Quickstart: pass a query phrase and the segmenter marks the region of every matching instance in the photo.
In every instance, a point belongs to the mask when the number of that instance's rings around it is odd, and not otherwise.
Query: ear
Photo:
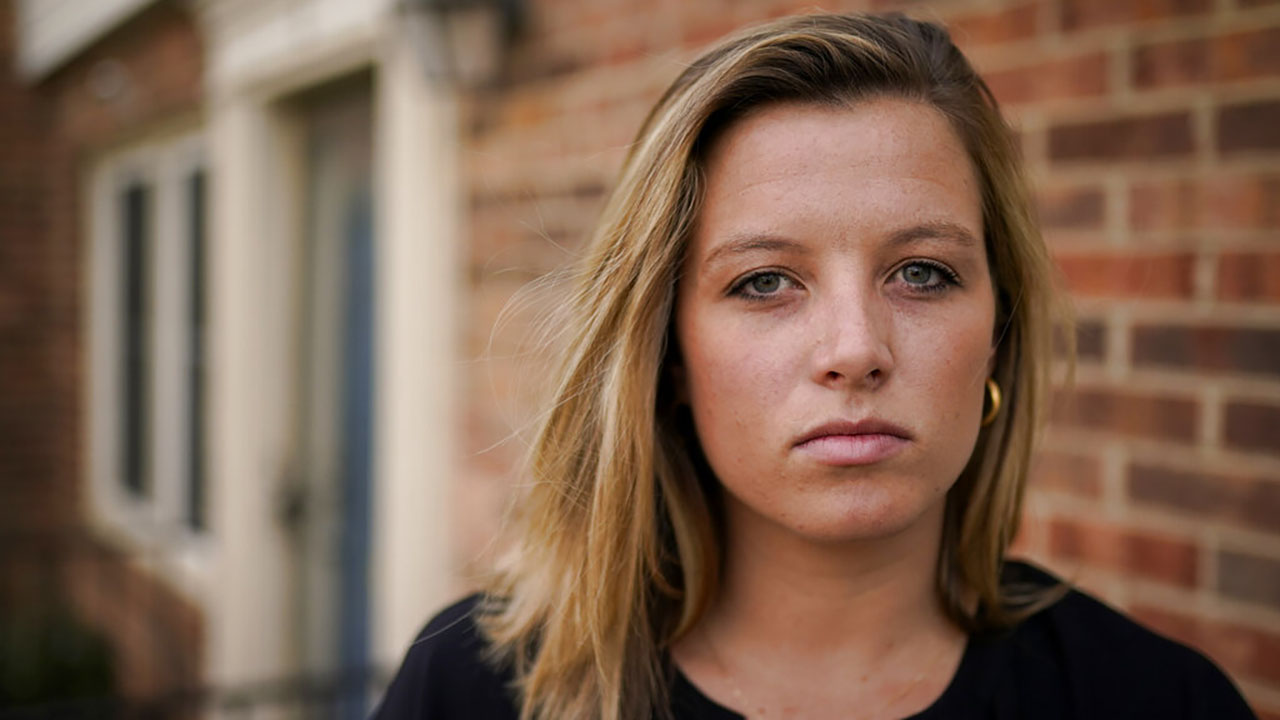
[[[992,377],[996,367],[999,350],[999,346],[1001,339],[998,327],[993,334],[988,349],[988,357],[985,366],[985,373],[984,377],[988,378]]]

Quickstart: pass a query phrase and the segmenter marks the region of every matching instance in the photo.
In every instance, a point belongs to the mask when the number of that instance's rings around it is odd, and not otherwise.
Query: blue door
[[[346,238],[346,287],[343,377],[342,456],[342,496],[340,554],[340,577],[339,660],[342,667],[352,672],[354,691],[343,705],[342,717],[361,720],[366,714],[363,686],[359,681],[369,664],[369,579],[371,459],[373,416],[373,244],[370,199],[367,193],[351,197]]]
[[[294,635],[300,673],[325,685],[325,696],[301,711],[305,717],[363,720],[370,704],[364,681],[369,668],[369,560],[372,477],[371,471],[374,407],[375,229],[373,223],[371,77],[366,73],[308,93],[292,103],[305,137],[304,237],[299,247],[301,274],[297,401],[295,409],[298,512],[292,534],[296,546]]]

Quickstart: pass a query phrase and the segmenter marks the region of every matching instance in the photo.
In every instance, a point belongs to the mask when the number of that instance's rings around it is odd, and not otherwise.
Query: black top
[[[1192,649],[1155,634],[1089,596],[1073,589],[1057,602],[1006,632],[971,636],[954,677],[938,700],[910,720],[974,719],[1027,720],[1134,718],[1235,720],[1255,717],[1231,682],[1211,661]],[[408,651],[403,664],[374,715],[374,720],[515,720],[519,716],[510,686],[510,669],[496,670],[482,659],[483,642],[472,616],[480,598],[476,595],[454,604],[431,620]],[[741,716],[707,698],[673,666],[672,708],[678,720],[741,720]],[[1021,562],[1006,565],[1005,580],[1047,586],[1059,581],[1044,571]]]

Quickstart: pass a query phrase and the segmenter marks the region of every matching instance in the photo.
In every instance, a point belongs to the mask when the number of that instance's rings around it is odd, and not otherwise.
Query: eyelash
[[[958,275],[942,264],[926,260],[913,260],[899,267],[893,274],[897,275],[907,268],[916,265],[927,267],[935,271],[942,277],[942,281],[935,285],[925,286],[914,285],[907,283],[915,288],[914,292],[932,294],[944,291],[949,288],[960,285]],[[754,302],[761,302],[769,300],[775,293],[768,295],[755,295],[746,291],[749,284],[757,278],[775,275],[782,277],[786,282],[794,282],[789,276],[779,270],[763,269],[758,271],[750,273],[734,283],[729,292],[730,296],[736,296]]]

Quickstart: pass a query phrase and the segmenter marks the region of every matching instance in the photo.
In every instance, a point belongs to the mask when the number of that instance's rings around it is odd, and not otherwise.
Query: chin
[[[811,542],[831,544],[872,541],[892,538],[914,530],[927,532],[935,523],[940,528],[945,502],[945,494],[936,495],[919,492],[896,492],[891,488],[862,486],[845,487],[834,493],[824,492],[805,498],[800,505],[791,507],[784,513],[771,513],[766,519],[783,526],[794,534]]]
[[[845,513],[838,517],[825,518],[809,526],[802,526],[795,528],[800,534],[815,542],[824,543],[839,543],[862,542],[888,539],[918,528],[930,513],[917,511],[913,512],[898,508],[868,508]]]

